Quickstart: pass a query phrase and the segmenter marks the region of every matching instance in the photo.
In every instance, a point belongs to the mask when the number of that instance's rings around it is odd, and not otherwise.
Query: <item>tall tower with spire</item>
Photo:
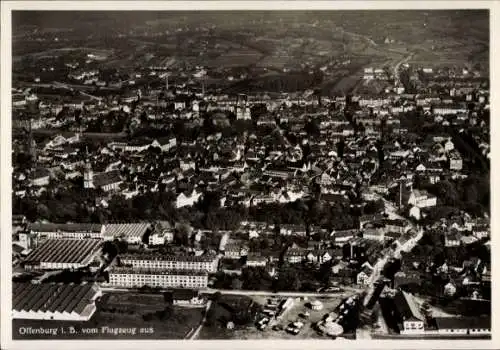
[[[93,181],[94,175],[91,163],[88,161],[89,157],[88,145],[87,147],[86,145],[86,157],[84,173],[84,187],[85,189],[94,188],[94,184]]]
[[[94,176],[91,164],[89,163],[91,162],[86,162],[85,166],[84,175],[84,187],[85,189],[94,188],[93,177]]]

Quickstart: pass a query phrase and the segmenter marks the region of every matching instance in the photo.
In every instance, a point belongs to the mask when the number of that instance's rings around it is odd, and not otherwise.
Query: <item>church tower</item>
[[[94,188],[93,179],[93,172],[91,164],[88,161],[85,165],[84,176],[84,188],[88,189],[89,188]]]

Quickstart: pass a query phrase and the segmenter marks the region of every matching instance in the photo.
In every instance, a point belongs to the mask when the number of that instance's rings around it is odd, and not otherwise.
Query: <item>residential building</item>
[[[48,170],[41,168],[42,169],[37,169],[30,177],[30,181],[33,186],[36,186],[41,187],[49,185],[50,181],[50,173]]]
[[[166,243],[172,242],[174,237],[174,232],[171,230],[163,230],[165,231],[156,232],[152,233],[149,237],[149,245],[154,246],[163,245]]]
[[[114,170],[107,172],[94,174],[91,167],[89,163],[87,163],[84,173],[84,188],[90,189],[91,188],[99,188],[106,192],[114,191],[118,190],[123,181],[118,170]]]
[[[445,235],[445,247],[453,247],[460,246],[461,242],[460,235],[458,232],[453,231],[446,234]]]
[[[114,267],[109,272],[109,281],[106,285],[121,287],[139,288],[144,286],[164,288],[178,288],[201,289],[206,288],[208,284],[208,276],[206,272],[202,271],[176,270],[140,269],[125,267]]]
[[[437,197],[434,196],[430,194],[426,191],[417,190],[413,190],[408,200],[408,204],[420,208],[425,208],[432,207],[436,206],[437,202]]]
[[[458,171],[462,170],[463,166],[463,162],[462,158],[459,153],[455,151],[449,154],[450,170],[454,170]]]
[[[157,147],[161,149],[164,152],[170,151],[172,149],[177,146],[177,141],[175,137],[168,137],[166,138],[162,138],[154,140],[151,144],[152,147]]]
[[[132,244],[138,244],[142,243],[145,236],[148,231],[152,230],[152,225],[149,223],[139,222],[141,223],[112,223],[106,224],[106,228],[104,236],[104,240],[110,240],[119,239],[127,241],[127,243]]]
[[[188,289],[184,289],[178,288],[165,292],[165,299],[170,301],[174,305],[184,306],[185,305],[202,305],[205,301],[203,297],[201,297],[198,290]]]
[[[362,265],[362,269],[361,270],[356,276],[356,281],[358,285],[367,285],[370,283],[370,279],[373,272],[373,268],[367,261],[366,263]]]
[[[125,254],[120,256],[120,260],[123,265],[127,265],[139,269],[162,270],[177,270],[206,271],[214,274],[217,270],[219,259],[215,256],[210,256],[204,255],[200,256],[178,255],[141,254]]]
[[[487,335],[491,335],[491,316],[471,317],[436,317],[435,319],[438,333],[448,335],[468,335],[472,336]]]
[[[400,325],[400,334],[424,334],[425,332],[424,324],[425,318],[422,314],[418,305],[412,294],[399,290],[396,294],[394,300],[395,308],[395,312],[397,316],[398,322]]]
[[[202,195],[202,193],[196,191],[196,189],[189,194],[183,193],[179,194],[176,199],[176,208],[186,207],[186,206],[190,207],[197,203],[200,198]]]
[[[346,243],[350,241],[359,235],[360,231],[356,229],[351,229],[349,230],[336,230],[331,233],[331,235],[335,244],[341,246]]]
[[[253,254],[249,254],[247,257],[246,264],[247,266],[252,267],[265,267],[267,264],[268,259],[264,256],[255,255]]]

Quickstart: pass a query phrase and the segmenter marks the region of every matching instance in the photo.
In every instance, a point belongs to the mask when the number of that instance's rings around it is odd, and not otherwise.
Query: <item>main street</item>
[[[212,302],[212,300],[209,300],[206,305],[205,310],[205,312],[202,320],[197,328],[189,337],[190,340],[196,339],[198,336],[205,323],[206,323],[208,312],[211,306]]]
[[[254,296],[285,297],[337,297],[335,298],[349,296],[355,293],[361,293],[364,289],[349,287],[342,287],[342,291],[338,292],[328,293],[306,292],[296,292],[278,291],[278,292],[254,290],[237,290],[215,289],[211,288],[201,289],[199,293],[212,294],[219,292],[224,295]],[[138,288],[107,287],[106,287],[102,287],[102,292],[139,292]],[[170,289],[161,289],[157,292],[163,292]]]
[[[393,74],[395,82],[400,82],[399,73],[399,69],[402,64],[406,63],[413,57],[414,53],[410,53],[409,55],[405,57],[401,60],[397,62],[394,66],[393,70]]]
[[[398,244],[394,250],[390,250],[379,259],[374,266],[374,268],[369,280],[369,284],[366,289],[367,293],[364,302],[365,306],[369,300],[373,292],[375,282],[381,277],[383,269],[391,257],[399,258],[402,251],[406,252],[411,251],[422,237],[423,235],[423,228],[418,228],[410,221],[409,221],[404,217],[399,214],[395,205],[377,193],[371,188],[367,190],[372,197],[378,200],[382,200],[384,204],[384,210],[390,219],[399,219],[409,223],[412,231],[416,233],[409,238],[409,239],[402,244]]]

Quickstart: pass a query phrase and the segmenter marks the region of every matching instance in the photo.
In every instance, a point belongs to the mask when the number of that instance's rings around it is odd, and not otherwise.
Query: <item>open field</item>
[[[167,307],[162,295],[131,293],[111,293],[104,295],[98,303],[98,308],[95,315],[87,322],[39,320],[13,320],[13,339],[148,339],[152,338],[159,339],[183,339],[200,324],[204,313],[201,308],[172,307],[161,317],[155,316],[145,321],[144,316],[150,313],[160,313]],[[44,328],[55,328],[59,331],[56,336],[48,335],[21,335],[20,333],[23,327]],[[115,334],[111,331],[106,331],[101,327],[118,328],[123,328],[131,330],[126,334]],[[70,334],[71,326],[76,333]]]
[[[487,65],[489,50],[487,11],[272,11],[246,11],[244,16],[219,11],[196,13],[183,11],[152,16],[145,12],[115,15],[92,13],[86,15],[69,13],[62,21],[55,22],[50,14],[38,15],[34,21],[27,15],[15,16],[13,23],[14,41],[14,71],[30,76],[40,76],[39,57],[60,55],[59,60],[102,48],[107,60],[95,63],[101,68],[118,66],[122,69],[153,65],[168,66],[171,71],[198,66],[207,66],[209,78],[213,70],[260,67],[280,72],[285,68],[307,71],[317,69],[329,61],[344,56],[353,62],[343,66],[350,73],[329,75],[328,82],[298,84],[298,88],[319,88],[328,93],[356,90],[362,69],[380,61],[392,66],[412,52],[416,53],[408,63],[427,66],[444,65],[471,65],[477,62]],[[287,83],[288,77],[279,77],[285,84],[270,82],[261,71],[249,83],[248,90],[244,83],[240,90],[237,85],[234,91],[294,91],[294,84]],[[57,42],[49,35],[40,42],[33,39],[33,30],[48,27],[56,29],[54,23],[61,27]],[[37,64],[16,60],[16,55],[36,57]],[[362,63],[354,62],[360,57],[366,60]],[[104,36],[99,33],[107,30],[111,33]],[[77,39],[83,35],[87,40]]]
[[[207,66],[212,67],[221,67],[221,66],[229,68],[234,67],[243,67],[251,65],[256,63],[260,58],[261,60],[262,55],[256,51],[241,52],[235,51],[231,51],[226,53],[207,63]]]

